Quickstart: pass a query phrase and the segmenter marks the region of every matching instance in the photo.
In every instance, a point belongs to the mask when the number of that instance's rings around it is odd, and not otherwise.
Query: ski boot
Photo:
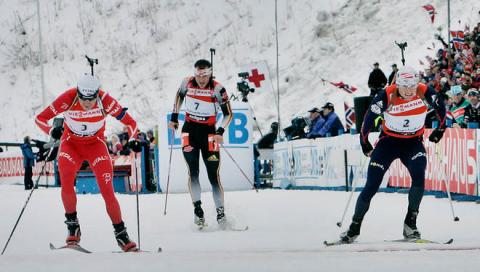
[[[416,221],[418,213],[418,211],[411,211],[409,210],[405,218],[404,223],[403,231],[403,235],[405,239],[419,239],[421,238],[421,234],[418,230],[416,225]]]
[[[125,252],[130,252],[137,251],[136,243],[130,240],[129,236],[128,235],[126,227],[125,228],[124,223],[123,221],[117,224],[113,224],[115,237],[120,248]]]
[[[344,232],[340,235],[340,239],[343,243],[347,243],[349,244],[354,242],[355,240],[359,235],[360,234],[361,222],[352,221],[352,222],[348,230],[349,231]]]
[[[68,213],[65,214],[66,220],[64,223],[67,225],[68,233],[66,240],[66,244],[71,245],[75,245],[79,243],[80,241],[81,236],[81,232],[79,222],[77,218],[77,214],[76,212],[68,214]]]
[[[201,201],[197,201],[193,203],[194,205],[194,224],[198,226],[201,230],[202,229],[206,226],[204,215],[204,212],[202,208],[201,207]]]
[[[224,211],[224,207],[220,207],[216,209],[217,215],[217,223],[221,226],[225,226],[227,224],[227,220]]]

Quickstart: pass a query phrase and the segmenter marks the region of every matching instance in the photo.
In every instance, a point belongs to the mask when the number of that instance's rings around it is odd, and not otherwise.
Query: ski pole
[[[448,180],[448,184],[446,180],[447,178],[446,170],[444,170],[440,172],[444,175],[443,176],[442,180],[446,188],[446,190],[452,215],[454,221],[458,221],[460,220],[458,216],[455,215],[454,207],[453,206],[453,202],[451,197],[450,188],[450,179]],[[440,167],[444,168],[443,167],[443,157],[440,153],[440,147],[437,143],[436,146],[436,151],[435,153],[437,157],[437,160],[440,161]]]
[[[216,52],[215,48],[210,48],[210,54],[212,73],[212,79],[213,77],[213,56],[214,56]]]
[[[342,227],[348,208],[354,193],[356,189],[356,179],[352,178],[351,185],[352,183],[352,189],[349,196],[348,200],[345,207],[340,221],[335,224],[339,227]],[[365,163],[369,160],[368,158],[361,164],[360,169],[362,169],[365,165]]]
[[[139,197],[138,178],[137,157],[137,153],[135,152],[134,152],[134,158],[135,172],[135,176],[136,200],[136,204],[137,222],[137,233],[138,243],[138,247],[139,251],[141,248],[140,233],[140,229],[139,210]]]
[[[401,61],[402,61],[403,66],[405,66],[405,61],[404,52],[407,46],[407,42],[399,43],[395,41],[395,44],[400,48],[402,57]]]
[[[164,211],[164,215],[166,215],[168,198],[169,190],[170,172],[171,168],[171,164],[173,148],[175,134],[175,130],[173,129],[172,128],[171,138],[170,149],[169,162],[167,176],[166,194],[165,198]]]
[[[41,177],[44,173],[46,168],[47,160],[47,159],[53,151],[53,147],[51,147],[46,157],[40,173],[34,185],[31,189],[29,194],[23,207],[18,217],[14,226],[6,243],[2,251],[1,255],[3,255],[14,233],[19,222],[34,191],[37,187],[39,183],[39,181]]]
[[[240,171],[252,187],[252,189],[256,189],[255,190],[258,194],[258,189],[256,188],[255,187],[253,183],[248,177],[233,157],[229,152],[224,146],[222,143],[220,145],[226,153],[229,156],[236,166]]]
[[[86,54],[85,56],[91,68],[91,75],[94,76],[94,65],[97,64],[98,66],[98,59],[88,57]]]

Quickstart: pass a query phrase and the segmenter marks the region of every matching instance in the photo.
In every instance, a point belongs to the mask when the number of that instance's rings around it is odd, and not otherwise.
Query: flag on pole
[[[435,8],[434,8],[432,4],[431,6],[430,4],[428,5],[424,5],[423,7],[429,14],[431,19],[432,25],[434,22],[435,15],[436,13]]]
[[[274,90],[272,86],[268,68],[266,61],[259,61],[250,64],[242,65],[240,68],[240,73],[248,73],[247,80],[251,88],[255,88],[255,91],[259,91],[262,92],[267,91],[269,92]]]
[[[325,81],[333,85],[334,86],[339,88],[345,91],[350,94],[356,91],[357,89],[356,87],[346,84],[341,81],[337,83],[333,82],[323,79],[322,80],[324,83]]]
[[[462,31],[451,31],[451,34],[454,47],[458,50],[462,50],[463,49],[464,41],[464,32]]]

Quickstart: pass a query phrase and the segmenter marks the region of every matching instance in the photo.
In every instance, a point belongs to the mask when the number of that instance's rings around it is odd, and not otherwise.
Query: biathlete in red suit
[[[199,179],[199,156],[201,151],[203,160],[207,169],[208,177],[210,181],[217,213],[217,221],[221,226],[225,226],[226,220],[224,209],[224,193],[219,174],[220,160],[220,155],[219,148],[223,141],[223,134],[225,129],[231,120],[233,115],[227,93],[224,87],[212,79],[212,66],[209,61],[202,59],[195,62],[195,76],[184,79],[181,84],[175,99],[174,108],[169,126],[172,130],[178,128],[178,113],[183,101],[186,113],[185,122],[182,128],[182,149],[184,157],[188,167],[190,177],[189,182],[189,188],[194,208],[194,223],[201,228],[205,225],[204,213],[201,204],[201,191]],[[217,119],[218,108],[220,108],[224,116],[222,122],[217,129],[215,126]]]
[[[419,82],[419,76],[415,70],[409,67],[402,67],[396,74],[396,84],[391,85],[376,95],[370,105],[361,128],[360,141],[363,153],[371,158],[369,163],[366,184],[357,200],[355,211],[350,228],[340,236],[343,243],[351,243],[359,236],[361,224],[369,208],[370,202],[380,187],[384,174],[395,159],[400,159],[410,173],[412,180],[412,185],[409,192],[408,201],[408,210],[404,221],[403,234],[406,239],[420,239],[421,235],[416,226],[416,220],[424,191],[425,172],[427,163],[426,152],[423,143],[423,138],[425,119],[427,112],[430,107],[435,109],[440,126],[434,130],[428,139],[432,142],[438,143],[442,137],[445,130],[445,120],[446,110],[442,99],[437,99],[435,90]],[[373,148],[368,139],[369,132],[383,116],[382,129],[377,145]]]
[[[104,137],[106,115],[111,115],[128,127],[132,149],[138,150],[139,143],[135,140],[137,128],[136,122],[120,104],[106,92],[101,89],[98,79],[93,76],[85,74],[80,77],[76,88],[72,88],[64,92],[36,117],[35,122],[41,130],[56,139],[60,139],[60,145],[58,155],[58,165],[61,183],[61,195],[64,206],[68,233],[66,240],[67,244],[79,244],[81,234],[76,207],[77,199],[74,187],[77,172],[83,161],[87,160],[95,175],[100,191],[105,203],[107,212],[113,224],[115,237],[120,247],[125,251],[131,251],[136,250],[136,243],[130,240],[123,221],[119,204],[115,196],[112,183],[113,179],[113,166]],[[62,112],[64,116],[64,127],[52,128],[47,122]]]

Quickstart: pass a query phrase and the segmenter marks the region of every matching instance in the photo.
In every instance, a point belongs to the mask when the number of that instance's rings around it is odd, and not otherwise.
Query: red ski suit
[[[130,138],[135,138],[137,133],[136,122],[117,101],[107,93],[100,89],[96,102],[92,109],[86,111],[80,104],[77,95],[77,89],[73,88],[64,92],[36,117],[35,122],[41,130],[48,134],[51,128],[47,121],[64,112],[64,132],[61,139],[58,156],[58,165],[60,174],[62,199],[66,213],[75,213],[77,200],[74,185],[76,174],[83,161],[87,160],[95,175],[99,188],[106,205],[106,210],[114,225],[122,222],[121,210],[113,190],[113,166],[104,137],[106,114],[114,117],[127,126]]]

